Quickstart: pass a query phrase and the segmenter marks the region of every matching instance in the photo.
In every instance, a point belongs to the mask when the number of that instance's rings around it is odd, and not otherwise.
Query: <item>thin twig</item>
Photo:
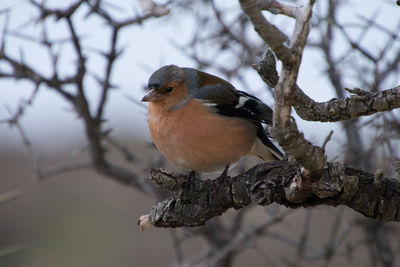
[[[329,141],[330,141],[332,136],[334,132],[335,131],[331,130],[330,131],[326,137],[323,143],[321,148],[322,148],[323,151],[326,151],[326,146]]]

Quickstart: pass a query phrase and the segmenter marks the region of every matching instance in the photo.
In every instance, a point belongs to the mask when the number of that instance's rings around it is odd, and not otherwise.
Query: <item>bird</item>
[[[179,67],[175,65],[166,65],[155,71],[150,77],[148,82],[147,91],[141,101],[148,102],[148,124],[152,138],[157,148],[165,158],[184,169],[199,172],[212,172],[225,168],[224,173],[230,165],[238,161],[245,155],[255,156],[267,162],[281,160],[285,158],[283,154],[271,141],[267,129],[263,128],[264,123],[268,128],[272,123],[273,110],[254,95],[236,89],[232,84],[223,79],[208,73],[193,68]]]

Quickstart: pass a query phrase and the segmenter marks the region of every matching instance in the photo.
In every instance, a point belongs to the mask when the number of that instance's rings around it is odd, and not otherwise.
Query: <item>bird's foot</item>
[[[227,178],[228,176],[229,165],[230,167],[229,163],[228,165],[226,165],[222,173],[221,173],[220,177]]]
[[[219,177],[220,181],[220,184],[224,184],[226,183],[226,179],[229,177],[228,174],[229,166],[231,165],[226,165],[226,166],[223,171]]]

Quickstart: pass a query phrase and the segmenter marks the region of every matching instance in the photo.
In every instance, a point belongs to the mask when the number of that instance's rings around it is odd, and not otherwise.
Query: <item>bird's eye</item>
[[[173,90],[173,87],[168,87],[167,86],[166,91],[169,95],[170,92],[171,94]]]

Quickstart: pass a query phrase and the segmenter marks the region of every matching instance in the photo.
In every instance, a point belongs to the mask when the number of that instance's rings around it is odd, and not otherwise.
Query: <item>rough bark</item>
[[[277,203],[290,208],[307,207],[322,205],[328,205],[332,206],[343,205],[347,206],[366,216],[383,221],[400,221],[399,211],[400,203],[400,184],[398,180],[390,178],[382,178],[371,173],[352,167],[345,163],[329,163],[322,171],[321,178],[317,182],[302,178],[299,165],[293,162],[280,161],[257,165],[243,174],[233,177],[220,177],[214,180],[189,179],[186,175],[176,175],[164,170],[152,170],[150,179],[154,181],[157,185],[171,192],[172,196],[154,206],[149,215],[141,217],[139,223],[143,225],[143,219],[148,220],[147,224],[159,227],[199,226],[204,224],[213,217],[220,215],[230,208],[239,209],[252,203],[259,205],[266,206],[272,203]]]
[[[375,113],[387,111],[400,108],[400,85],[390,89],[376,92],[369,92],[359,89],[345,89],[354,95],[339,99],[335,98],[325,102],[316,102],[304,93],[304,92],[296,83],[294,93],[293,106],[300,118],[310,121],[332,122],[348,120],[354,118],[371,115]],[[276,59],[269,49],[264,58],[259,64],[253,66],[261,77],[271,88],[275,87],[279,79],[276,69]]]

